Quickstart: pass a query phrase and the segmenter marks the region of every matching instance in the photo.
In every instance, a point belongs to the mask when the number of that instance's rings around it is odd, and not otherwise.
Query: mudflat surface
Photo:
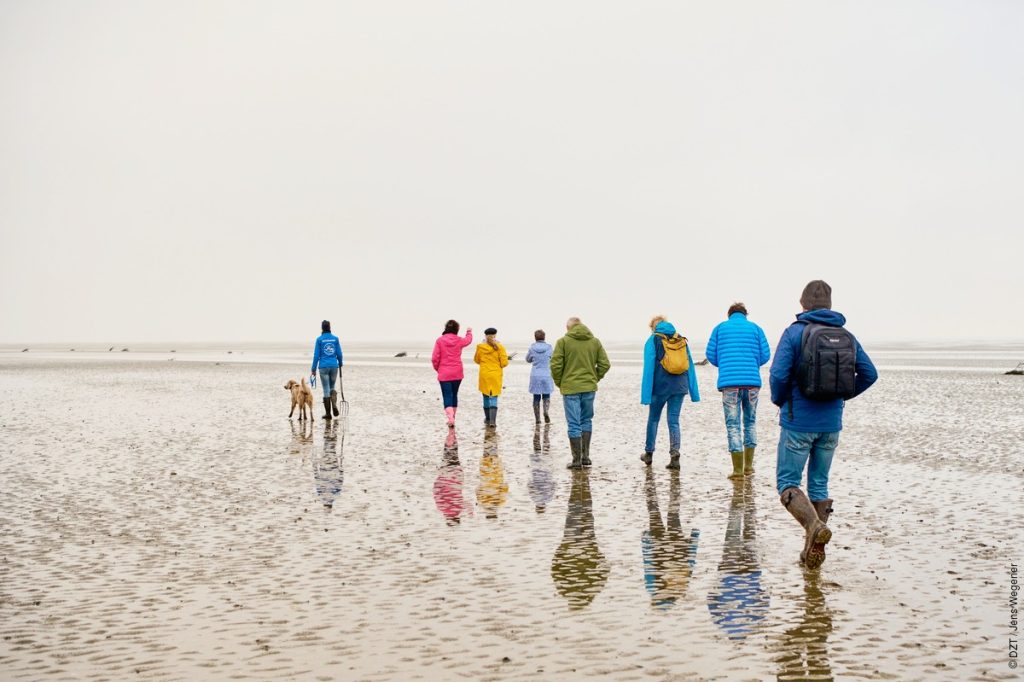
[[[285,380],[304,375],[304,364],[33,359],[27,356],[0,358],[0,677],[7,679],[584,679],[599,674],[614,679],[1020,679],[1007,665],[1009,562],[1020,562],[1024,381],[978,370],[887,369],[871,392],[849,404],[832,477],[834,537],[822,570],[806,573],[797,562],[803,533],[778,502],[773,483],[778,410],[762,401],[757,474],[740,485],[729,482],[725,435],[713,368],[698,368],[705,401],[683,407],[683,470],[671,476],[663,446],[649,471],[639,462],[646,412],[638,403],[639,366],[615,366],[599,390],[591,471],[572,474],[560,403],[553,400],[552,426],[535,429],[526,387],[528,370],[515,361],[507,374],[495,435],[486,435],[472,368],[463,384],[456,445],[448,439],[434,375],[422,365],[377,362],[345,367],[349,419],[325,424],[318,396],[313,424],[289,420]]]

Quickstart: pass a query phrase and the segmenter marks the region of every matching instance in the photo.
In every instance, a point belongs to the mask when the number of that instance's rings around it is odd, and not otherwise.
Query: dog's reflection
[[[289,453],[295,455],[302,455],[303,461],[310,452],[313,444],[313,422],[308,420],[300,421],[289,421],[292,437]]]
[[[722,558],[718,567],[718,587],[708,595],[707,604],[713,620],[726,634],[730,639],[740,641],[746,638],[768,614],[769,598],[761,583],[762,576],[756,549],[755,503],[751,478],[747,477],[740,481],[735,481],[729,509]]]
[[[777,659],[779,666],[777,680],[807,679],[828,680],[833,679],[827,639],[833,628],[833,615],[825,600],[819,571],[804,569],[804,594],[802,602],[803,612],[799,623],[784,632],[781,643],[782,650]]]
[[[446,522],[450,526],[458,525],[465,510],[465,504],[463,494],[463,472],[459,458],[459,453],[457,437],[454,429],[449,429],[444,446],[442,460],[433,487],[433,495],[435,504],[444,517]]]
[[[543,426],[537,425],[535,428],[533,442],[533,452],[530,458],[531,478],[528,484],[528,490],[538,514],[543,513],[554,496],[554,482],[552,478],[552,464],[550,454],[550,423]]]
[[[480,461],[479,474],[479,481],[476,495],[478,503],[484,511],[486,518],[491,519],[497,519],[498,509],[507,502],[508,494],[508,486],[505,480],[505,474],[502,461],[498,449],[498,437],[496,432],[492,430],[486,433],[484,439],[484,451]]]
[[[317,496],[321,501],[325,509],[331,510],[342,489],[343,479],[344,428],[341,432],[339,440],[339,420],[325,422],[324,430],[323,447],[322,451],[313,457],[313,468],[314,484]]]
[[[553,581],[559,594],[565,598],[572,609],[586,608],[604,588],[609,576],[609,564],[601,551],[596,537],[589,476],[589,469],[572,470],[572,481],[562,541],[554,553],[551,571]]]
[[[670,476],[668,506],[665,522],[662,521],[654,475],[651,467],[646,467],[645,495],[650,527],[641,534],[645,585],[650,596],[653,607],[662,609],[671,607],[685,595],[695,565],[699,530],[693,527],[688,533],[683,531],[680,519],[680,491],[679,470],[671,470]]]

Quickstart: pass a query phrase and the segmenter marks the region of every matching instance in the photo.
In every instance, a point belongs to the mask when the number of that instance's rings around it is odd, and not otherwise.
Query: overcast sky
[[[496,325],[507,342],[526,338],[539,325],[555,331],[574,313],[607,340],[642,337],[651,313],[666,312],[691,339],[704,339],[732,301],[741,299],[773,337],[797,313],[800,290],[812,278],[833,284],[833,303],[859,337],[877,340],[1022,339],[1024,228],[1024,2],[951,2],[528,2],[71,2],[0,0],[0,341],[274,341],[311,339],[325,316],[344,340],[433,339],[449,316],[479,329]]]

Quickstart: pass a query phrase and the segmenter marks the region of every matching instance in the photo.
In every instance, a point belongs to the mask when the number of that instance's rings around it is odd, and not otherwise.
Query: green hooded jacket
[[[596,391],[598,382],[603,378],[610,368],[609,359],[601,343],[583,323],[576,325],[557,341],[550,364],[551,373],[555,384],[563,395],[568,395]]]

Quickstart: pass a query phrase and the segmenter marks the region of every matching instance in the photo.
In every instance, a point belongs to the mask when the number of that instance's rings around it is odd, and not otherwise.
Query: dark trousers
[[[454,380],[450,381],[439,381],[442,394],[444,407],[458,407],[458,393],[461,382],[461,380]]]

